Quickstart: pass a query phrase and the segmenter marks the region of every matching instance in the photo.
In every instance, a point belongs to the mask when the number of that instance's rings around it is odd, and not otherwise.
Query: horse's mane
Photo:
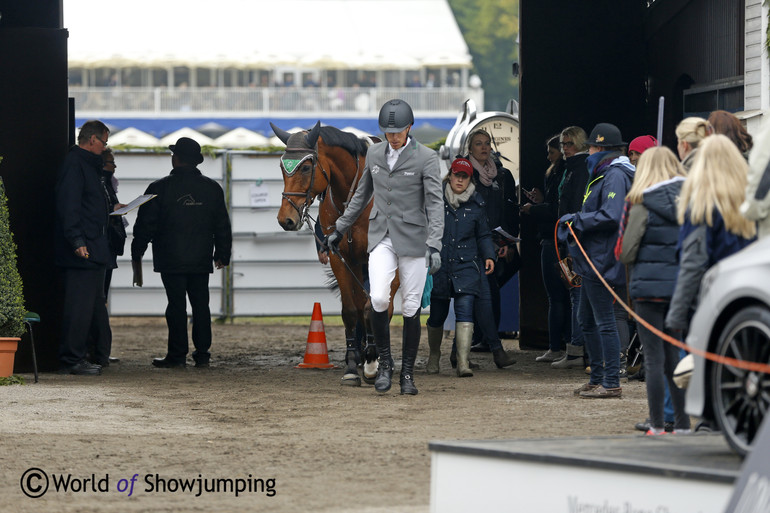
[[[365,155],[367,151],[368,145],[367,141],[351,133],[342,131],[332,126],[322,126],[320,129],[320,136],[326,145],[340,147],[351,153],[354,157],[360,155]]]

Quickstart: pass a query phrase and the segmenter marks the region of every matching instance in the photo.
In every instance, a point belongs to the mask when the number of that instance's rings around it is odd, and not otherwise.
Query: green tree
[[[519,0],[448,0],[473,58],[473,70],[481,79],[485,94],[485,110],[503,110],[510,99],[518,99],[518,78],[512,75],[512,64],[518,60],[518,46],[516,42],[519,28],[518,12],[519,8]]]

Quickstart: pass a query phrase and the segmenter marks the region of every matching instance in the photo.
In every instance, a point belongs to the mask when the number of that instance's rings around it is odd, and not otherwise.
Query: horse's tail
[[[324,270],[326,274],[325,284],[328,289],[333,292],[338,296],[342,295],[341,294],[339,284],[331,268],[332,267],[325,267]]]

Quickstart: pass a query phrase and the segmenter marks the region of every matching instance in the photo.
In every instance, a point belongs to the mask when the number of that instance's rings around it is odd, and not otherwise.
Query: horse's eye
[[[304,162],[301,168],[301,172],[304,174],[308,174],[312,172],[313,168],[312,164],[306,162],[305,164]]]

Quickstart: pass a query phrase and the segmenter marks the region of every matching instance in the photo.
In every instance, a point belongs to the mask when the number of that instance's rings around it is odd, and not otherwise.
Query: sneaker
[[[635,429],[644,432],[648,431],[652,426],[651,421],[648,417],[644,422],[639,422],[634,425]],[[674,432],[674,426],[673,422],[666,421],[664,424],[664,430],[668,433]]]
[[[674,429],[673,432],[673,434],[678,435],[687,435],[692,434],[692,430],[690,429]]]
[[[645,436],[656,436],[669,434],[663,429],[659,429],[650,427],[647,431],[646,430]]]
[[[611,388],[607,389],[601,385],[595,386],[595,388],[578,393],[580,397],[585,398],[617,398],[621,397],[622,391],[621,387]]]
[[[558,360],[565,356],[563,351],[553,351],[549,349],[547,352],[540,356],[535,358],[535,361],[540,362],[553,362]]]
[[[585,383],[585,384],[578,388],[574,390],[574,395],[580,395],[582,392],[594,390],[594,389],[599,387],[602,385],[587,383]]]
[[[560,369],[579,368],[583,368],[583,360],[582,356],[566,356],[551,363],[551,367]]]

